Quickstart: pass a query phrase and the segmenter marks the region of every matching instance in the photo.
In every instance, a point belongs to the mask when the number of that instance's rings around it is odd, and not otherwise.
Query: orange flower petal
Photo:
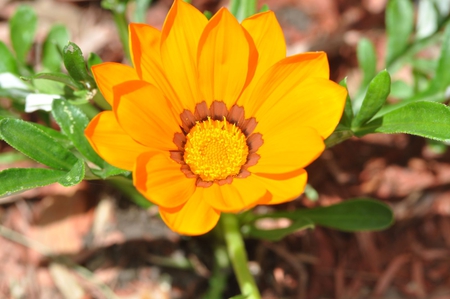
[[[263,103],[255,114],[256,119],[260,120],[257,130],[264,134],[271,131],[275,131],[294,122],[299,126],[308,126],[316,129],[321,136],[325,139],[333,132],[341,117],[344,108],[347,92],[345,88],[331,81],[321,78],[308,78],[292,88],[288,93],[279,98],[272,97],[265,103]]]
[[[195,104],[202,101],[200,95],[198,83],[197,60],[197,47],[201,34],[207,23],[206,17],[199,11],[191,5],[181,0],[175,0],[167,16],[162,30],[161,41],[161,58],[166,76],[179,98],[180,104],[174,104],[174,107],[183,107],[194,112]],[[176,110],[180,114],[183,110]]]
[[[222,8],[213,16],[205,28],[199,42],[198,55],[198,67],[200,88],[203,94],[203,98],[209,106],[215,100],[223,101],[229,109],[236,101],[246,83],[250,81],[248,77],[253,75],[258,59],[256,51],[250,51],[254,46],[252,40],[247,38],[246,33],[238,22],[227,9]]]
[[[92,67],[92,72],[98,87],[107,102],[112,106],[113,104],[113,87],[124,82],[132,80],[138,80],[139,78],[135,70],[131,67],[118,63],[109,62],[105,63],[99,64]]]
[[[157,205],[167,208],[171,208],[178,207],[186,202],[195,191],[195,184],[196,180],[187,178],[180,170],[180,165],[174,161],[169,157],[168,152],[161,153],[157,152],[148,152],[142,154],[138,157],[133,175],[134,185],[144,196]]]
[[[257,164],[248,169],[253,173],[264,173],[268,174],[285,173],[293,171],[305,167],[318,157],[323,151],[325,147],[322,137],[313,128],[298,126],[299,121],[288,124],[276,130],[266,134],[263,133],[263,144],[256,152],[261,156]]]
[[[256,178],[252,175],[243,179],[234,178],[232,184],[225,184],[221,186],[215,183],[211,186],[204,189],[204,198],[212,207],[223,212],[238,212],[253,206],[266,194],[266,190],[263,184]]]
[[[114,88],[114,94],[115,96],[113,109],[116,115],[118,121],[124,130],[134,139],[138,142],[151,148],[162,150],[174,150],[177,148],[172,141],[175,133],[180,131],[178,120],[174,117],[166,99],[158,89],[151,85],[143,81],[129,81]]]
[[[97,115],[89,124],[85,130],[85,134],[91,145],[102,158],[112,165],[130,171],[134,169],[134,165],[138,156],[142,153],[149,150],[148,148],[134,141],[121,127],[117,122],[113,112],[111,111],[104,111]]]
[[[133,23],[129,25],[130,37],[130,44],[133,62],[136,71],[141,79],[155,86],[163,92],[163,94],[175,104],[179,104],[177,97],[166,77],[162,66],[160,50],[161,32],[155,28],[145,24],[139,24]],[[183,109],[180,105],[179,107],[175,107],[178,111],[182,111]]]
[[[237,103],[245,108],[247,117],[254,116],[257,110],[264,107],[266,110],[275,105],[280,98],[282,98],[292,90],[296,86],[309,77],[329,78],[329,68],[327,58],[325,52],[311,52],[288,57],[278,62],[263,74],[256,84],[252,93],[243,94]]]
[[[250,84],[244,91],[243,97],[249,96],[245,93],[251,93],[260,77],[272,66],[277,62],[286,57],[286,48],[284,36],[281,28],[272,10],[254,15],[246,19],[242,22],[242,26],[245,28],[253,40],[259,54],[256,71]]]
[[[204,234],[211,230],[217,223],[220,217],[220,212],[211,207],[204,199],[203,191],[207,189],[197,187],[195,192],[185,204],[180,207],[172,209],[169,209],[161,207],[159,208],[160,214],[163,220],[167,225],[170,228],[174,231],[184,235],[199,235]]]
[[[265,187],[271,194],[272,198],[268,201],[261,203],[270,205],[275,204],[280,204],[286,202],[291,201],[299,197],[303,192],[307,182],[307,173],[304,169],[300,169],[288,174],[265,174],[255,173],[254,175]]]

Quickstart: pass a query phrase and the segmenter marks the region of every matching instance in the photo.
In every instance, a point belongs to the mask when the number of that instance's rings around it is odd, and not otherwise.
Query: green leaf
[[[68,43],[69,39],[69,33],[67,29],[64,25],[54,25],[50,30],[49,34],[44,42],[42,52],[43,50],[42,62],[43,66],[52,72],[58,72],[61,70],[62,58],[62,50],[64,46]]]
[[[99,177],[103,179],[105,179],[112,176],[125,175],[131,174],[130,173],[130,172],[126,170],[121,169],[113,166],[105,162],[105,165],[103,169],[91,169],[92,173]]]
[[[96,54],[94,53],[90,53],[88,57],[87,64],[88,62],[88,68],[91,69],[92,67],[93,66],[102,63],[102,59]]]
[[[247,236],[276,241],[293,232],[302,229],[313,227],[316,225],[324,226],[344,231],[368,231],[381,230],[390,226],[393,221],[393,213],[389,206],[377,200],[361,198],[356,198],[339,203],[331,206],[285,212],[277,212],[254,216],[253,220],[248,224],[244,225],[242,229],[244,234]],[[262,219],[268,219],[289,219],[293,222],[289,227],[271,230],[256,229],[255,224]]]
[[[92,77],[88,74],[85,61],[81,50],[74,42],[70,42],[63,48],[63,58],[64,64],[67,70],[71,77],[77,81],[82,82],[89,90],[95,87],[95,83]]]
[[[396,80],[398,81],[393,81],[391,84],[391,89],[390,96],[396,98],[401,99],[405,99],[410,97],[414,95],[414,91],[412,86],[409,85],[405,82],[401,80]]]
[[[70,140],[64,135],[58,131],[55,130],[49,127],[47,127],[43,125],[35,123],[28,123],[31,124],[45,133],[55,140],[60,144],[67,148],[72,147],[73,147]]]
[[[230,299],[246,299],[249,297],[246,295],[238,295],[234,296],[229,298]]]
[[[4,73],[7,72],[15,74],[19,74],[19,73],[16,61],[13,55],[6,45],[1,40],[0,42],[0,58],[1,56],[0,63],[0,73]]]
[[[64,186],[67,187],[75,185],[81,182],[83,179],[85,175],[85,165],[83,160],[79,159],[78,160],[67,174],[59,179],[58,182],[59,183]]]
[[[430,84],[430,89],[437,91],[444,91],[450,84],[450,28],[450,24],[448,24],[445,29],[443,38],[443,42],[441,48],[441,53],[437,65],[436,72],[435,76]]]
[[[344,111],[342,116],[340,122],[344,127],[350,128],[354,116],[353,113],[352,103],[347,87],[347,77],[340,81],[339,85],[343,86],[347,91],[347,96]]]
[[[255,223],[251,225],[244,225],[242,228],[243,234],[247,237],[262,239],[272,241],[277,241],[294,232],[305,229],[310,228],[314,228],[314,223],[310,220],[305,218],[301,218],[294,221],[289,227],[278,229],[260,229],[255,226]]]
[[[27,55],[33,43],[35,34],[37,27],[37,19],[36,15],[34,11],[31,7],[22,5],[18,8],[11,19],[9,20],[10,32],[10,36],[13,48],[16,54],[17,61],[23,65],[25,64]]]
[[[99,166],[103,167],[104,162],[92,148],[85,136],[84,131],[90,121],[85,114],[77,107],[64,100],[55,100],[52,105],[52,114],[64,134],[69,138],[80,153],[90,161]]]
[[[373,45],[371,41],[363,37],[359,42],[357,47],[357,51],[358,63],[363,73],[363,79],[361,84],[361,88],[364,89],[367,87],[376,74],[376,68],[377,60],[375,50]]]
[[[18,119],[9,119],[0,120],[0,135],[8,144],[29,157],[43,164],[56,169],[69,171],[78,160],[74,155],[60,144],[54,139],[32,124]]]
[[[65,74],[56,72],[54,73],[39,73],[30,78],[34,80],[37,79],[44,79],[53,81],[65,84],[66,85],[75,90],[77,90],[83,88],[83,86],[77,82],[71,77]]]
[[[49,169],[35,168],[10,168],[0,172],[0,196],[8,196],[14,194],[14,193],[47,185],[57,182],[65,173],[61,171]]]
[[[413,6],[410,0],[390,0],[387,6],[386,13],[387,48],[386,60],[386,64],[388,67],[407,49],[410,36],[413,31],[414,23],[414,11]]]
[[[13,151],[8,152],[0,153],[0,164],[8,164],[20,161],[28,160],[28,157],[19,152]]]
[[[317,225],[324,226],[344,231],[366,231],[381,230],[390,226],[393,222],[393,212],[387,205],[377,200],[367,199],[361,199],[348,200],[331,206],[311,209],[304,209],[293,213],[295,218],[305,217]]]
[[[381,108],[386,101],[388,94],[389,96],[391,82],[389,73],[385,70],[379,73],[370,83],[361,107],[358,113],[352,122],[352,128],[358,128],[372,118]]]
[[[450,108],[440,103],[425,101],[411,103],[385,114],[381,117],[373,120],[360,128],[354,133],[358,136],[362,136],[371,133],[405,133],[442,141],[446,142],[450,142]]]
[[[416,29],[416,38],[418,39],[425,38],[431,35],[437,31],[438,27],[439,17],[437,9],[434,5],[432,0],[420,0],[418,5],[418,9]]]

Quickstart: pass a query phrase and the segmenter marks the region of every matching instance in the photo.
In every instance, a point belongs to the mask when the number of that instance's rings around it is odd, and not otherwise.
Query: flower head
[[[238,212],[260,204],[277,204],[294,199],[303,192],[307,178],[304,168],[320,155],[324,149],[324,139],[333,132],[342,114],[346,95],[345,89],[329,80],[329,69],[326,55],[322,52],[307,53],[286,57],[285,43],[281,29],[273,13],[269,11],[252,16],[240,24],[224,7],[209,20],[192,6],[180,0],[175,0],[161,31],[147,25],[130,24],[130,43],[134,67],[113,63],[103,63],[92,68],[99,89],[112,107],[112,111],[102,112],[91,121],[85,132],[92,146],[104,159],[113,165],[133,172],[133,184],[144,196],[159,206],[161,217],[171,229],[182,234],[193,235],[203,234],[215,226],[222,212]]]

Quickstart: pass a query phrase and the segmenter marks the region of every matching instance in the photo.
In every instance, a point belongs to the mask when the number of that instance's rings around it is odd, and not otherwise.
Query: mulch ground
[[[309,299],[417,298],[443,299],[450,298],[450,153],[436,153],[424,139],[405,135],[370,135],[360,139],[352,138],[326,151],[319,159],[307,168],[310,175],[310,184],[318,191],[319,197],[314,201],[305,196],[274,208],[289,210],[307,207],[325,206],[355,197],[373,197],[388,203],[395,213],[395,225],[381,232],[344,233],[320,227],[295,233],[278,242],[247,240],[250,262],[249,267],[256,276],[263,298]],[[211,235],[195,238],[182,237],[172,232],[159,220],[156,207],[145,210],[139,208],[113,187],[104,182],[85,182],[70,188],[52,185],[0,199],[0,298],[84,298],[114,298],[109,289],[119,298],[200,298],[207,288],[212,269],[213,239]],[[381,70],[385,44],[384,27],[384,0],[266,0],[259,3],[267,3],[276,13],[283,28],[290,53],[312,50],[325,50],[329,56],[332,78],[336,82],[348,75],[350,92],[354,93],[362,76],[357,69],[355,46],[361,37],[369,37],[375,44]],[[122,61],[123,53],[110,15],[101,9],[98,1],[38,0],[31,3],[40,17],[36,45],[41,44],[52,23],[64,23],[70,29],[73,39],[85,53],[96,52],[106,61]],[[7,22],[16,6],[24,2],[0,0],[0,40],[9,43]],[[170,5],[171,0],[159,0],[154,3],[148,13],[148,23],[160,28]],[[194,6],[214,12],[227,1],[193,0]],[[239,289],[233,276],[229,274],[224,299],[238,294]],[[0,169],[37,166],[34,162],[22,161],[8,164],[0,164]],[[11,148],[1,141],[0,152],[10,152]],[[402,71],[398,76],[411,81],[411,74]],[[23,115],[27,119],[37,119],[36,115]],[[1,100],[0,105],[8,105],[7,101]]]

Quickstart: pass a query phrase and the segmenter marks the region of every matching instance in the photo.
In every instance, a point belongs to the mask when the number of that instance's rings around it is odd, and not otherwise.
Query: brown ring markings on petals
[[[247,168],[257,164],[261,157],[256,153],[263,143],[262,135],[259,133],[253,133],[257,125],[256,118],[245,119],[245,111],[243,107],[234,105],[228,110],[225,103],[220,101],[214,101],[208,110],[206,102],[202,102],[196,105],[194,113],[188,110],[184,110],[180,115],[182,133],[175,133],[173,140],[179,151],[170,151],[170,158],[181,165],[180,170],[185,174],[187,178],[197,178],[196,182],[196,186],[205,188],[211,186],[215,181],[219,186],[232,183],[233,178],[246,178],[252,174]],[[192,172],[189,166],[184,160],[184,147],[186,143],[186,136],[197,123],[208,119],[210,117],[214,120],[225,120],[231,124],[236,125],[247,138],[246,141],[249,151],[246,162],[241,167],[240,173],[232,177],[231,175],[224,179],[212,181],[204,181],[196,174]]]

